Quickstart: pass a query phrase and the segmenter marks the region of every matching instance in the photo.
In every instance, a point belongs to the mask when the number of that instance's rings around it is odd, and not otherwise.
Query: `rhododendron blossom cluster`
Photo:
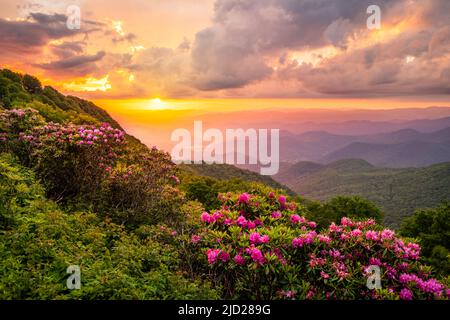
[[[449,299],[449,289],[443,284],[429,276],[429,268],[420,263],[420,245],[400,239],[392,230],[383,228],[372,219],[357,221],[344,217],[339,224],[332,224],[324,230],[316,230],[317,224],[307,219],[305,210],[282,195],[277,197],[273,192],[265,196],[244,193],[235,195],[218,195],[223,204],[217,211],[201,213],[200,218],[203,228],[192,236],[191,243],[199,253],[205,255],[207,264],[214,279],[224,286],[230,297],[271,299],[275,298],[298,299]],[[371,266],[378,266],[381,270],[381,289],[369,289],[367,285]]]

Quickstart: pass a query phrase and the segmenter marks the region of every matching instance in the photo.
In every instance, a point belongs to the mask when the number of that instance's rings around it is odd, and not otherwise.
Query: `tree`
[[[31,94],[34,94],[42,92],[42,86],[40,81],[35,77],[28,75],[24,75],[22,81],[23,86],[25,90]]]

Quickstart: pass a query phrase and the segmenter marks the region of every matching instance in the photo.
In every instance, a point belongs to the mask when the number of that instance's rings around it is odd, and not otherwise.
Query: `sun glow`
[[[152,99],[151,100],[149,106],[148,104],[148,109],[151,110],[162,110],[169,109],[169,106],[163,101],[159,98],[154,98]]]

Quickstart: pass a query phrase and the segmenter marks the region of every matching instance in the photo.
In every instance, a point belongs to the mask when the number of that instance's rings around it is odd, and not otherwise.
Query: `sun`
[[[149,103],[148,109],[153,110],[160,110],[167,109],[167,107],[166,103],[159,98],[154,98],[150,100],[150,105]]]

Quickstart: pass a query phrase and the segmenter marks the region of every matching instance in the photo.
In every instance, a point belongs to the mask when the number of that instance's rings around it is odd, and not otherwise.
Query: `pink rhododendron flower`
[[[286,197],[284,195],[280,195],[278,199],[278,200],[280,203],[280,204],[284,205],[286,202]]]
[[[390,240],[394,238],[395,234],[395,232],[391,230],[387,229],[384,229],[381,233],[381,239],[386,240]]]
[[[281,218],[282,214],[278,211],[276,211],[271,214],[272,218],[276,219]]]
[[[221,251],[219,255],[219,259],[224,262],[227,262],[230,258],[230,257],[229,253],[222,251]]]
[[[238,265],[245,265],[245,258],[244,258],[239,254],[234,257],[234,262]]]
[[[299,222],[301,219],[299,215],[295,214],[293,215],[291,215],[290,220],[293,224],[295,224],[299,223]]]
[[[193,235],[191,238],[191,243],[197,244],[196,243],[200,242],[201,238],[201,236],[197,235]]]
[[[255,232],[251,234],[250,233],[249,240],[251,244],[258,244],[260,240],[260,234],[256,232]]]
[[[352,227],[353,225],[353,224],[352,220],[346,217],[342,217],[344,218],[341,218],[341,225],[344,226]]]
[[[210,264],[214,264],[216,261],[219,255],[220,251],[219,249],[208,249],[207,252],[208,263]]]
[[[338,226],[333,222],[329,227],[329,231],[331,232],[335,232],[338,233],[342,232],[342,228]]]
[[[329,274],[328,274],[324,272],[322,270],[320,274],[323,279],[329,279],[330,278]]]
[[[240,195],[239,198],[238,202],[241,203],[243,203],[248,204],[248,203],[250,199],[250,198],[249,194],[245,193],[244,193]]]
[[[350,233],[352,237],[358,237],[362,235],[364,233],[359,229],[355,229],[350,232],[352,233]]]
[[[379,240],[379,236],[378,232],[371,230],[367,231],[366,230],[365,237],[368,240],[377,241]]]
[[[250,230],[255,229],[256,227],[256,223],[254,222],[249,221],[247,224],[247,228]]]
[[[371,257],[369,260],[369,264],[372,265],[380,266],[382,265],[381,261],[377,258],[375,258]]]
[[[208,212],[203,212],[201,216],[201,221],[204,222],[209,223],[211,222],[211,218],[210,214],[206,213]]]
[[[247,226],[247,221],[245,217],[241,216],[239,216],[236,221],[236,223],[238,226],[245,227]]]
[[[246,249],[247,252],[251,257],[253,261],[258,263],[259,264],[264,264],[265,260],[265,259],[261,251],[258,249],[254,247],[251,247]]]
[[[400,292],[399,297],[401,298],[399,299],[406,300],[411,300],[413,299],[413,295],[411,291],[408,289],[407,288],[403,288]]]
[[[329,244],[331,242],[331,238],[329,236],[323,235],[319,234],[321,235],[318,235],[318,240],[323,243]]]
[[[298,238],[294,238],[292,241],[292,245],[297,248],[298,248],[302,247],[304,243],[304,239],[299,237]]]

